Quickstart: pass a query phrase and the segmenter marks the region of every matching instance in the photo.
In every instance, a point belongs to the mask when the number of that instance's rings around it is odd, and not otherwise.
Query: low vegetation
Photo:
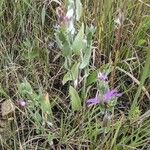
[[[93,0],[66,0],[62,1],[54,0],[0,0],[0,7],[0,92],[0,149],[3,150],[106,150],[150,150],[150,49],[150,0],[107,0],[103,1]]]

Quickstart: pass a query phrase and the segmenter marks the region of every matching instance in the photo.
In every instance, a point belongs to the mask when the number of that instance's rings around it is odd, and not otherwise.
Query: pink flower
[[[98,75],[98,79],[104,81],[106,81],[108,78],[106,73],[101,73],[101,71]]]
[[[99,104],[101,102],[106,102],[106,103],[110,102],[113,98],[119,97],[123,94],[119,93],[117,93],[117,90],[113,89],[115,90],[109,90],[104,94],[103,99],[104,100],[100,100],[97,95],[95,98],[90,99],[89,98],[86,102],[88,106],[89,108],[89,106],[93,106]]]
[[[60,27],[64,27],[68,29],[66,30],[72,33],[70,34],[74,34],[75,30],[74,25],[74,9],[72,8],[68,8],[67,12],[66,9],[64,7],[60,6],[59,7],[58,6],[56,10],[58,21],[58,26]]]
[[[89,108],[90,105],[91,106],[99,104],[100,102],[98,98],[99,97],[97,97],[87,100],[87,102],[86,102]]]
[[[27,103],[23,100],[20,100],[17,102],[20,107],[26,107]]]
[[[117,93],[117,90],[113,89],[115,90],[108,90],[104,95],[103,100],[104,102],[108,102],[114,98],[122,96],[122,94],[121,93]]]

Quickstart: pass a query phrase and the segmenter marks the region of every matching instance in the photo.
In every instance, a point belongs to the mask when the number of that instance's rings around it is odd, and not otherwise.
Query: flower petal
[[[95,98],[90,99],[86,101],[86,102],[89,108],[90,105],[91,106],[99,104],[100,101],[99,100],[96,96]]]
[[[108,78],[106,73],[101,73],[101,71],[98,75],[98,79],[104,81],[106,81]]]
[[[115,88],[114,90],[110,90],[105,93],[104,98],[104,102],[108,102],[114,98],[116,97],[120,97],[122,94],[121,93],[117,93],[117,90]]]
[[[24,100],[21,99],[17,102],[19,106],[23,107],[27,106],[27,102]]]

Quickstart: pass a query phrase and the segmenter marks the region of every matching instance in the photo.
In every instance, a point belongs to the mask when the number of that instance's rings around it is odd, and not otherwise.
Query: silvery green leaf
[[[79,31],[75,38],[74,42],[73,43],[72,48],[75,54],[76,54],[80,55],[80,51],[86,47],[86,42],[84,38],[84,24],[81,25],[83,26],[81,26]]]
[[[81,106],[82,108],[81,104],[81,100],[79,96],[77,91],[71,86],[69,88],[69,94],[70,96],[72,109],[73,111],[77,111],[81,110]]]
[[[78,76],[79,67],[79,63],[75,63],[72,67],[70,72],[69,70],[65,75],[63,79],[63,84],[64,84],[68,81],[72,80],[76,80]]]
[[[64,55],[66,57],[71,55],[72,51],[70,43],[70,41],[69,37],[66,32],[62,30],[63,31],[58,32],[58,34],[56,34],[56,39],[59,45],[62,50],[63,57]]]
[[[72,66],[71,71],[72,74],[73,80],[77,79],[79,70],[79,63],[76,63]]]
[[[78,0],[74,1],[76,2],[76,19],[78,22],[80,18],[82,13],[82,4],[80,0]]]
[[[71,81],[72,79],[72,77],[70,71],[69,71],[64,75],[63,79],[62,84],[63,82],[63,86],[67,81]]]
[[[90,60],[91,56],[91,47],[90,47],[88,48],[87,48],[82,60],[82,62],[80,66],[80,69],[82,69],[86,67],[88,65],[89,65]]]

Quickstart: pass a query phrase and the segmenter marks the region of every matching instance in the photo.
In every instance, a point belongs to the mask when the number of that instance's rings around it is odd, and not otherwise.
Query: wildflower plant
[[[58,29],[57,29],[55,34],[58,45],[61,50],[61,53],[64,58],[64,66],[66,70],[66,73],[63,78],[63,84],[64,84],[69,81],[70,81],[69,93],[71,101],[72,109],[75,110],[81,110],[81,99],[85,100],[86,99],[89,87],[87,85],[87,78],[90,74],[90,70],[93,70],[90,66],[90,61],[92,53],[93,35],[95,31],[95,28],[91,25],[90,27],[82,23],[80,23],[81,25],[78,31],[75,27],[75,22],[79,23],[78,22],[81,16],[82,8],[82,6],[80,0],[74,2],[73,0],[68,0],[68,4],[66,8],[63,6],[58,7],[56,11],[57,12],[58,24]],[[87,105],[90,106],[96,105],[102,103],[109,103],[113,99],[120,96],[121,95],[117,93],[116,89],[111,90],[109,89],[107,71],[102,73],[100,72],[98,73],[97,80],[97,93],[95,97],[95,98],[90,99],[87,101]],[[81,89],[80,90],[82,92],[77,92],[79,91],[79,84]],[[77,10],[79,11],[74,11]]]
[[[34,122],[36,123],[37,132],[42,131],[43,131],[42,125],[46,123],[47,125],[52,119],[52,113],[50,104],[49,100],[49,96],[48,93],[47,93],[43,95],[43,92],[40,88],[38,93],[35,92],[29,82],[26,79],[22,81],[24,82],[18,84],[18,89],[20,96],[24,99],[21,99],[17,101],[17,105],[21,108],[25,108],[27,110],[28,114],[28,118]]]
[[[63,80],[63,84],[64,84],[69,81],[71,81],[72,87],[70,84],[69,92],[71,97],[72,107],[75,110],[80,110],[81,108],[81,101],[77,91],[78,87],[79,87],[80,79],[82,79],[83,83],[82,93],[85,93],[85,89],[86,79],[89,73],[89,65],[92,52],[92,37],[94,33],[95,30],[93,26],[89,27],[81,23],[79,30],[75,30],[75,22],[79,21],[80,18],[82,13],[82,5],[80,1],[80,0],[75,1],[75,2],[72,0],[68,0],[68,4],[66,9],[65,7],[61,5],[61,6],[57,8],[58,28],[55,35],[59,48],[62,50],[61,53],[64,58],[64,66],[66,70],[66,74],[64,76]],[[84,72],[82,76],[81,77],[81,72]],[[83,97],[85,97],[84,94]]]
[[[117,90],[115,89],[110,90],[108,82],[108,78],[107,73],[105,73],[99,72],[97,78],[97,93],[95,97],[87,100],[86,102],[88,107],[96,105],[104,104],[105,103],[110,104],[112,105],[114,101],[115,100],[116,100],[118,96],[119,98],[122,94],[117,92]]]
[[[0,63],[1,70],[0,77],[0,108],[1,112],[0,123],[0,149],[34,149],[35,146],[38,149],[81,149],[98,150],[145,149],[150,149],[150,112],[149,108],[150,96],[150,86],[149,82],[150,76],[150,36],[149,32],[150,26],[150,17],[149,0],[126,1],[101,0],[45,0],[41,1],[25,0],[21,1],[17,0],[1,0],[0,4],[1,20],[0,52],[1,56]],[[121,92],[124,93],[123,97]]]

